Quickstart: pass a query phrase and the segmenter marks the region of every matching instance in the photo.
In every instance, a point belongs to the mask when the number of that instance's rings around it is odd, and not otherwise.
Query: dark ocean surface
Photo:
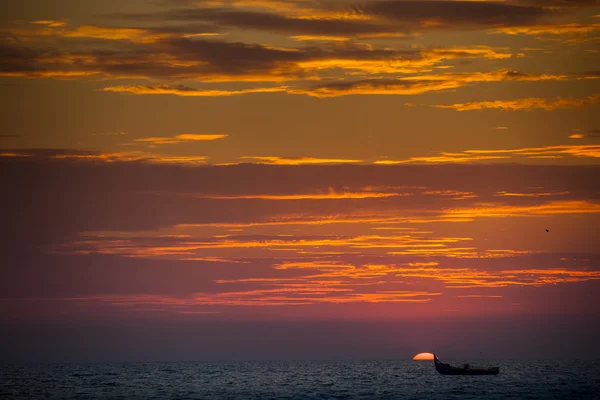
[[[553,362],[497,361],[490,363],[501,368],[498,376],[444,376],[437,374],[432,361],[308,361],[161,363],[91,364],[0,365],[0,399],[228,399],[462,399],[600,399],[600,362],[594,361]]]

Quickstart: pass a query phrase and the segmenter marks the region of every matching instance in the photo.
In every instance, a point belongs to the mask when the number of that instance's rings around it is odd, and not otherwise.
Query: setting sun
[[[420,353],[414,356],[413,359],[413,360],[422,361],[429,361],[434,359],[434,355],[432,353],[424,352],[425,353]]]

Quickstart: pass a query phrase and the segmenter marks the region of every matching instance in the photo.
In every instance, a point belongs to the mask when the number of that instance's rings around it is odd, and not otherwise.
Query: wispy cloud
[[[437,155],[431,156],[413,157],[403,160],[379,160],[374,162],[374,164],[383,165],[392,165],[414,163],[468,163],[482,161],[509,159],[519,156],[529,158],[542,158],[555,159],[565,157],[579,157],[600,158],[600,145],[557,145],[552,146],[525,148],[486,150],[467,150],[457,153],[448,153],[444,152]]]
[[[154,238],[135,237],[135,235],[119,234],[118,238],[114,235],[104,237],[92,236],[59,246],[54,250],[61,253],[87,254],[91,253],[119,255],[136,258],[159,258],[164,257],[176,259],[202,257],[216,257],[211,252],[229,249],[237,249],[249,257],[264,250],[288,251],[292,254],[303,254],[323,248],[350,253],[354,250],[379,250],[392,252],[400,250],[427,254],[433,250],[448,257],[477,256],[478,251],[474,248],[456,247],[457,244],[472,241],[470,237],[437,237],[405,234],[391,235],[332,236],[334,235],[301,237],[291,236],[264,236],[256,237],[251,235],[229,236],[210,238],[173,238],[169,240]],[[276,268],[281,269],[298,268],[302,266],[313,269],[315,262],[298,261],[293,263],[284,263]],[[335,269],[340,268],[336,263]]]
[[[586,138],[593,139],[599,139],[600,137],[600,130],[590,130],[583,132],[579,129],[575,129],[572,134],[568,136],[571,139],[582,139]]]
[[[308,165],[312,164],[316,165],[321,164],[355,164],[364,162],[363,160],[349,159],[327,158],[303,157],[289,157],[267,156],[242,156],[241,160],[248,160],[253,163],[275,165]]]
[[[600,272],[596,271],[591,271],[556,269],[536,269],[506,270],[494,272],[465,268],[405,268],[399,271],[398,277],[406,277],[441,280],[450,288],[470,288],[520,286],[540,286],[561,283],[573,283],[600,279]]]
[[[66,22],[61,21],[47,20],[36,20],[38,21],[33,21],[31,22],[32,24],[49,26],[50,27],[61,27],[66,25]]]
[[[32,157],[34,153],[30,153],[21,151],[2,151],[4,152],[0,152],[0,157],[11,158],[21,158]]]
[[[142,166],[144,153],[133,153],[131,162],[122,162],[124,155],[49,151],[44,159],[28,149],[28,159],[0,159],[16,177],[7,181],[8,227],[22,226],[27,239],[30,232],[51,237],[38,247],[49,261],[26,275],[72,282],[71,288],[43,286],[44,293],[78,304],[136,309],[163,309],[167,312],[207,313],[252,313],[265,306],[306,305],[301,310],[309,315],[321,305],[338,313],[337,304],[366,305],[389,303],[416,313],[429,304],[429,313],[450,301],[477,309],[479,300],[497,308],[510,307],[515,293],[526,294],[530,287],[546,286],[548,292],[563,284],[565,290],[577,290],[573,284],[600,280],[593,254],[584,253],[594,245],[585,241],[587,226],[600,216],[594,177],[598,174],[598,166],[456,165],[435,166],[301,165],[296,167],[242,164],[230,167],[204,166],[196,168],[160,164],[158,159]],[[26,203],[20,202],[23,177],[31,177],[33,172],[45,180],[32,180],[24,193],[39,193]],[[542,236],[514,234],[525,225]],[[27,219],[33,207],[49,211]],[[57,226],[56,215],[74,222]],[[85,273],[72,275],[77,266],[86,264]],[[135,279],[137,270],[147,272],[144,279]],[[78,182],[80,190],[73,190],[68,182]],[[61,192],[60,201],[47,201]],[[35,284],[25,290],[39,290]]]
[[[103,163],[123,163],[142,162],[160,164],[203,165],[208,163],[208,157],[202,156],[175,156],[155,154],[141,151],[121,152],[105,152],[78,150],[60,150],[27,149],[23,150],[19,150],[0,152],[0,157],[13,158],[26,158],[44,160],[60,160],[80,162]]]
[[[281,86],[277,87],[263,87],[239,90],[212,90],[196,89],[185,86],[151,86],[137,85],[104,87],[103,91],[137,94],[167,94],[188,97],[204,97],[233,96],[257,93],[278,93],[299,94],[322,98],[352,95],[414,95],[455,89],[477,83],[512,81],[560,81],[598,78],[595,74],[554,75],[550,74],[534,75],[503,70],[483,73],[456,73],[419,75],[395,79],[367,79],[360,81],[351,81],[306,87]],[[522,110],[540,108],[550,110],[558,108],[573,108],[594,105],[599,97],[595,95],[585,99],[559,98],[554,101],[533,98],[510,101],[499,101],[479,102],[451,105],[439,105],[438,108],[452,108],[460,111],[489,108],[518,109]],[[402,71],[402,67],[386,61],[368,62],[357,60],[322,60],[298,63],[300,69],[314,71],[338,68],[361,71],[367,74],[390,73],[407,73],[412,71]],[[273,77],[263,80],[278,80],[281,78]],[[245,77],[240,77],[239,81],[246,81]],[[413,69],[415,64],[411,61]],[[257,80],[263,79],[257,76]]]
[[[137,44],[148,44],[171,38],[186,37],[216,36],[220,34],[217,28],[206,25],[200,25],[181,27],[166,27],[140,28],[112,26],[82,25],[74,27],[65,22],[59,21],[31,21],[33,27],[29,26],[18,25],[15,27],[4,28],[0,30],[26,39],[30,41],[36,38],[47,38],[51,37],[60,38],[87,39],[96,39],[110,41],[125,41]]]
[[[486,161],[511,158],[509,156],[493,155],[488,155],[476,156],[460,153],[440,153],[439,155],[433,156],[414,157],[404,160],[378,160],[373,163],[377,165],[395,165],[413,163],[469,163],[479,161]]]
[[[471,208],[460,208],[444,211],[443,215],[448,217],[469,219],[480,218],[491,218],[521,216],[550,215],[587,214],[591,214],[600,213],[600,204],[588,201],[554,201],[552,202],[536,205],[521,206],[485,204]]]
[[[583,99],[565,98],[559,97],[553,100],[538,98],[526,98],[514,100],[502,100],[460,103],[449,105],[436,105],[435,107],[440,108],[453,109],[459,111],[466,111],[490,109],[494,109],[516,111],[529,111],[539,109],[550,111],[562,108],[580,108],[592,106],[598,103],[600,95],[593,95]]]
[[[529,74],[507,70],[500,71],[471,73],[425,74],[395,79],[367,79],[355,81],[348,81],[314,86],[310,88],[290,89],[288,93],[297,94],[305,94],[310,96],[322,98],[352,95],[414,95],[432,92],[436,92],[463,87],[476,83],[484,83],[510,81],[566,81],[571,80],[598,79],[597,73],[569,74]]]
[[[147,143],[153,145],[176,144],[192,142],[201,141],[213,141],[221,139],[228,137],[228,134],[181,134],[173,137],[160,137],[140,138],[134,139],[134,142],[141,143]]]
[[[58,154],[50,157],[56,159],[82,160],[91,161],[116,162],[132,162],[139,161],[155,163],[180,164],[189,164],[194,165],[207,163],[208,158],[204,156],[163,156],[152,154],[137,152],[124,152],[124,153],[74,154]]]
[[[317,193],[295,194],[268,194],[246,195],[227,196],[225,195],[199,195],[195,197],[202,198],[228,200],[250,199],[271,200],[330,200],[353,199],[368,199],[387,198],[401,196],[397,193],[367,192],[336,192],[332,190],[328,193]]]
[[[185,97],[221,97],[236,96],[259,93],[271,93],[286,92],[289,87],[273,87],[255,88],[239,90],[210,90],[196,89],[181,85],[175,86],[159,85],[155,86],[141,85],[121,85],[117,86],[109,86],[102,89],[107,92],[126,93],[140,95],[173,95]]]
[[[522,34],[525,35],[563,35],[584,34],[588,34],[599,29],[600,29],[600,23],[569,23],[565,24],[542,25],[506,27],[497,29],[492,32],[497,33],[502,33],[514,35]]]
[[[358,75],[389,74],[405,74],[429,71],[434,67],[455,60],[475,59],[494,60],[509,59],[512,55],[508,48],[498,48],[483,46],[444,48],[406,47],[402,49],[379,48],[352,43],[339,46],[285,48],[259,44],[252,44],[186,36],[164,37],[165,33],[152,31],[152,40],[141,42],[132,41],[109,52],[92,40],[87,48],[74,50],[60,41],[49,47],[46,35],[33,36],[23,44],[16,44],[10,40],[0,45],[6,53],[0,75],[7,76],[37,78],[81,78],[85,77],[150,79],[154,81],[169,81],[186,79],[207,82],[258,82],[313,81],[323,78],[332,72],[354,78]],[[153,84],[149,85],[121,85],[109,86],[103,90],[139,94],[174,94],[184,96],[221,96],[263,92],[278,92],[286,89],[264,87],[242,90],[200,90],[178,85]],[[115,32],[115,28],[105,28],[112,35],[125,35],[133,34],[129,28],[124,33]],[[10,31],[11,35],[22,36],[26,33]]]
[[[187,309],[199,306],[252,306],[256,307],[275,306],[292,306],[316,304],[381,303],[426,303],[442,293],[419,291],[376,291],[369,293],[360,293],[348,288],[340,287],[334,281],[331,285],[306,283],[290,287],[284,287],[230,292],[210,293],[197,293],[184,297],[147,295],[129,296],[95,296],[64,299],[75,303],[93,304],[104,303],[111,306],[128,308],[144,306],[157,306],[173,308],[173,311],[183,312]]]
[[[451,199],[456,200],[462,200],[474,198],[479,197],[475,193],[471,192],[462,191],[454,190],[424,190],[420,194],[425,196],[430,195],[453,198]]]
[[[471,268],[413,267],[405,267],[392,264],[366,264],[357,266],[331,262],[293,263],[274,266],[280,270],[299,270],[303,272],[313,272],[312,275],[301,274],[293,278],[254,278],[223,280],[216,281],[225,288],[230,285],[250,285],[249,287],[239,286],[238,290],[224,290],[214,293],[196,293],[186,296],[161,296],[155,295],[74,297],[66,300],[81,303],[104,303],[111,306],[128,308],[153,306],[167,307],[180,310],[187,310],[200,306],[251,306],[255,307],[331,303],[338,304],[364,302],[369,303],[426,303],[434,300],[443,293],[420,290],[395,290],[383,289],[379,281],[383,276],[424,280],[434,280],[443,282],[448,289],[468,289],[499,288],[511,286],[540,286],[564,283],[574,283],[600,279],[600,273],[596,271],[552,268],[548,269],[508,269],[494,272]],[[459,299],[502,299],[504,295],[475,293],[454,296]]]
[[[566,195],[571,193],[567,191],[561,192],[545,192],[523,193],[519,193],[502,191],[496,193],[495,196],[504,197],[530,197],[535,198],[542,197],[557,196]]]
[[[546,16],[568,13],[573,8],[592,6],[590,1],[567,2],[561,1],[544,2],[515,0],[503,2],[476,1],[429,1],[425,3],[414,1],[337,2],[260,0],[256,1],[238,0],[226,1],[219,0],[208,2],[170,2],[175,5],[184,5],[188,7],[168,10],[158,13],[126,13],[114,14],[110,17],[123,20],[180,23],[212,23],[221,27],[233,27],[245,30],[256,30],[289,35],[325,35],[354,38],[359,38],[371,35],[376,36],[456,29],[465,30],[475,30],[508,27],[522,27],[540,25]]]
[[[487,154],[501,154],[520,155],[528,157],[544,156],[557,157],[565,155],[577,157],[587,157],[596,158],[600,157],[600,145],[558,145],[554,146],[535,147],[527,148],[522,148],[502,150],[467,150],[463,153],[478,155]]]

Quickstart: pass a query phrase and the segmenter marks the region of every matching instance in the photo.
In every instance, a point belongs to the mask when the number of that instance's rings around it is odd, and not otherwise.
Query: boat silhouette
[[[499,372],[499,367],[481,367],[471,366],[465,363],[463,367],[456,367],[446,363],[440,361],[436,354],[434,354],[434,361],[435,367],[438,373],[445,375],[497,375]]]

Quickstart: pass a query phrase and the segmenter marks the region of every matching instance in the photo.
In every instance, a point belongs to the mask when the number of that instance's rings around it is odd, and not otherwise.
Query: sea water
[[[500,367],[500,374],[496,376],[444,376],[437,373],[431,361],[384,360],[380,361],[273,361],[89,364],[0,365],[0,399],[262,399],[453,399],[600,399],[600,361],[576,361],[566,362],[496,361],[492,364]]]

